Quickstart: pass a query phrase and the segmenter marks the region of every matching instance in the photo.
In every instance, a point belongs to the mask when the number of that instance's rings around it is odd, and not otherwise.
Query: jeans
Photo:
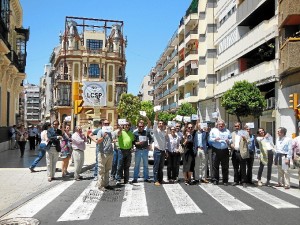
[[[98,160],[99,148],[100,147],[96,146],[96,161],[94,169],[94,177],[98,177],[98,163],[99,165]]]
[[[134,180],[137,180],[140,170],[140,166],[141,158],[143,161],[143,174],[144,180],[148,180],[149,179],[148,164],[148,151],[147,149],[141,150],[143,149],[137,149],[135,153],[135,158],[134,175]]]
[[[120,159],[122,153],[121,152],[119,149],[114,149],[113,154],[113,158],[111,172],[111,176],[115,179],[117,178],[116,174],[117,174],[118,167],[119,167],[121,162],[120,162],[119,158]]]
[[[160,182],[160,184],[163,180],[163,170],[165,158],[165,151],[162,151],[158,149],[154,149],[154,163],[153,168],[154,182]]]
[[[124,182],[125,184],[128,183],[129,179],[129,170],[131,162],[131,150],[126,150],[121,149],[121,154],[122,156],[120,160],[121,161],[121,165],[118,169],[118,175],[117,180],[120,180],[122,176],[123,171],[124,173]]]
[[[32,169],[34,169],[42,158],[44,157],[46,153],[46,149],[44,148],[40,148],[39,151],[38,157],[35,159],[30,167]]]

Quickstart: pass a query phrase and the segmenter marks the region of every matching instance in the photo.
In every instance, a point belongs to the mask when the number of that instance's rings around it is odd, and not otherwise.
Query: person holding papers
[[[140,171],[140,164],[142,158],[143,160],[143,172],[144,182],[149,182],[148,161],[148,157],[149,143],[151,143],[152,138],[149,132],[144,129],[144,123],[139,121],[138,125],[138,129],[133,133],[134,135],[134,144],[136,148],[135,154],[135,158],[134,175],[132,183],[137,183],[138,176]]]
[[[273,154],[274,148],[273,137],[269,134],[265,132],[264,128],[259,128],[258,131],[257,138],[257,142],[259,146],[260,152],[260,164],[257,176],[258,183],[256,184],[260,187],[263,185],[261,181],[261,178],[264,166],[267,165],[267,181],[266,185],[270,187],[270,182],[272,170],[273,159],[274,153]]]
[[[279,187],[284,186],[285,190],[290,188],[290,180],[289,169],[290,161],[292,158],[292,142],[291,138],[285,136],[287,131],[285,127],[279,127],[277,131],[278,137],[276,141],[276,145],[275,152],[276,152],[274,165],[277,165],[278,171],[278,184],[274,187]]]
[[[229,141],[231,138],[231,134],[229,130],[225,128],[225,122],[222,120],[218,120],[217,123],[217,128],[213,129],[210,131],[209,140],[212,146],[213,152],[213,159],[214,157],[213,166],[213,172],[214,170],[213,177],[213,184],[218,186],[219,182],[219,166],[221,163],[222,169],[223,183],[226,187],[228,185],[229,165]]]
[[[241,126],[240,122],[235,122],[234,125],[235,131],[233,131],[231,135],[232,135],[231,147],[232,151],[232,162],[234,170],[234,181],[233,186],[238,185],[239,183],[244,187],[246,187],[247,178],[246,173],[246,159],[249,158],[248,144],[249,140],[250,142],[249,135],[245,130],[241,130]]]

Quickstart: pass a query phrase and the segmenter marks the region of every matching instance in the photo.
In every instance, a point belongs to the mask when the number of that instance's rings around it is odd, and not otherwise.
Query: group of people
[[[257,176],[257,186],[263,186],[261,178],[264,166],[267,166],[267,179],[266,186],[270,186],[271,177],[273,164],[277,165],[278,173],[278,181],[277,185],[289,189],[290,185],[289,171],[291,162],[299,168],[299,189],[300,187],[300,137],[293,139],[286,136],[287,130],[283,127],[279,127],[277,131],[277,138],[275,144],[271,135],[260,127],[256,135],[252,134],[251,129],[246,124],[242,129],[241,122],[235,122],[233,132],[227,129],[223,120],[218,120],[214,127],[204,126],[198,120],[195,124],[190,122],[182,124],[178,121],[175,126],[168,126],[162,121],[158,119],[158,114],[156,112],[153,127],[147,116],[138,121],[135,131],[129,122],[111,128],[110,123],[107,119],[102,121],[101,126],[91,131],[85,136],[80,125],[75,127],[75,131],[71,136],[69,124],[59,129],[59,121],[55,120],[52,124],[46,122],[42,127],[39,157],[35,159],[29,169],[33,172],[38,162],[46,155],[48,181],[55,179],[56,165],[58,157],[62,157],[62,177],[69,175],[68,169],[69,159],[73,156],[75,170],[74,175],[74,180],[82,180],[80,174],[84,160],[84,151],[89,138],[96,143],[96,163],[94,173],[94,180],[98,181],[97,185],[100,190],[105,190],[113,188],[109,184],[110,179],[115,180],[117,185],[121,183],[122,178],[124,184],[129,183],[129,170],[133,151],[135,156],[133,179],[131,183],[137,183],[140,175],[140,164],[143,160],[143,178],[145,182],[150,182],[148,166],[148,157],[149,151],[153,151],[154,162],[153,167],[153,181],[156,186],[160,186],[163,182],[163,169],[167,159],[167,178],[169,183],[178,182],[180,162],[183,163],[182,171],[185,185],[210,182],[217,186],[220,181],[219,171],[221,166],[223,185],[227,186],[229,178],[229,161],[231,157],[234,173],[234,181],[232,185],[241,185],[246,188],[248,184],[254,184],[252,172],[255,155],[259,154],[259,168]],[[17,130],[18,142],[21,150],[22,143],[22,135],[25,141],[28,133],[22,126]]]
[[[132,150],[135,155],[134,170],[132,183],[137,183],[140,175],[140,164],[143,159],[143,177],[145,182],[150,182],[148,167],[148,156],[149,150],[153,151],[154,162],[153,169],[153,181],[156,186],[160,186],[163,182],[163,169],[167,159],[167,178],[169,183],[178,182],[180,162],[183,161],[183,172],[184,184],[189,185],[202,182],[206,183],[211,182],[217,186],[220,181],[219,169],[221,164],[222,182],[227,187],[229,178],[229,161],[231,157],[234,173],[234,181],[232,185],[241,185],[246,188],[248,184],[254,184],[252,172],[255,155],[258,154],[260,163],[257,178],[257,185],[262,186],[261,176],[265,165],[267,166],[267,181],[265,185],[270,186],[272,164],[278,165],[278,186],[290,189],[289,170],[292,160],[296,166],[300,161],[300,138],[292,139],[286,136],[287,129],[279,126],[275,145],[272,136],[262,128],[258,129],[257,135],[252,134],[251,129],[246,124],[243,128],[240,122],[235,122],[233,132],[227,129],[223,120],[217,120],[215,127],[201,127],[201,123],[186,123],[182,126],[178,121],[175,126],[168,126],[162,121],[158,120],[158,114],[156,113],[153,127],[146,116],[147,125],[143,119],[138,121],[136,129],[132,131],[130,122],[117,126],[113,129],[108,129],[110,122],[104,119],[102,127],[95,130],[90,134],[90,139],[97,143],[96,151],[97,159],[95,170],[95,178],[98,182],[99,189],[103,190],[112,188],[109,184],[109,178],[115,180],[116,184],[120,184],[123,178],[125,184],[129,183],[129,168],[131,164]],[[299,183],[300,181],[300,167],[299,169]]]

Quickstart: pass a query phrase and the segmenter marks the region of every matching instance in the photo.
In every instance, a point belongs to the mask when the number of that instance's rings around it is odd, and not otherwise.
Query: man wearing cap
[[[120,127],[117,134],[118,135],[118,139],[119,147],[121,151],[121,157],[122,159],[120,167],[118,168],[117,185],[118,183],[119,185],[122,174],[123,170],[124,172],[124,184],[127,184],[129,181],[129,170],[131,162],[131,150],[133,146],[134,136],[132,132],[130,130],[130,123],[126,122],[123,127],[124,128]]]

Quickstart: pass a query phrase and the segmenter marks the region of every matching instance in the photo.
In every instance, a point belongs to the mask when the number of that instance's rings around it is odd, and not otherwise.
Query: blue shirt
[[[228,149],[228,146],[227,141],[228,141],[233,138],[232,137],[231,134],[229,130],[225,128],[221,130],[218,129],[218,128],[214,128],[210,131],[209,140],[212,145],[212,147],[219,149]],[[216,140],[216,138],[220,138],[220,140]]]
[[[248,145],[248,149],[250,153],[253,153],[255,150],[255,136],[252,134],[248,135],[250,136],[250,141]]]

